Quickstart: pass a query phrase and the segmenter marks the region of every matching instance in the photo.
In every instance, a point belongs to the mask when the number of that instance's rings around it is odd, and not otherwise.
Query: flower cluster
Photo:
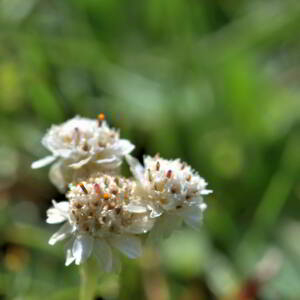
[[[49,244],[53,245],[59,241],[67,239],[66,254],[66,266],[72,263],[81,264],[93,253],[105,271],[117,270],[119,266],[119,261],[116,249],[131,258],[137,258],[141,253],[141,241],[143,236],[148,235],[149,240],[156,241],[170,233],[184,222],[197,229],[202,219],[202,214],[206,207],[202,197],[212,192],[206,188],[207,183],[188,165],[178,159],[174,160],[166,160],[158,156],[152,157],[148,156],[144,157],[144,166],[130,154],[134,147],[128,140],[120,139],[119,132],[109,127],[104,119],[104,115],[100,114],[96,120],[76,117],[60,125],[52,126],[41,142],[53,154],[43,159],[33,163],[31,168],[38,168],[56,161],[50,168],[49,177],[53,184],[62,192],[66,192],[67,201],[57,202],[53,200],[53,206],[47,212],[47,222],[52,224],[65,222],[62,226],[49,240]],[[121,176],[120,166],[124,157],[129,165],[133,178],[126,178]]]

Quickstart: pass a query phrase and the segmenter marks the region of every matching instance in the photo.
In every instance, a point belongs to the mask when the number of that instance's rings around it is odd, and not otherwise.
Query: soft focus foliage
[[[300,44],[299,40],[300,6],[297,0],[238,1],[154,0],[135,1],[99,0],[50,1],[32,0],[0,0],[0,260],[0,299],[36,300],[46,296],[50,300],[77,299],[79,275],[75,266],[63,267],[63,252],[61,248],[48,246],[47,241],[54,231],[53,227],[45,224],[45,212],[53,199],[64,200],[49,182],[46,168],[36,171],[30,169],[31,162],[48,154],[40,143],[42,135],[52,123],[59,123],[78,114],[90,118],[103,111],[112,126],[121,128],[122,135],[138,144],[134,154],[141,159],[144,153],[154,154],[159,151],[164,158],[180,157],[194,167],[208,182],[214,193],[207,198],[208,207],[202,228],[198,233],[187,229],[176,233],[162,244],[158,253],[146,247],[144,257],[137,261],[125,260],[120,281],[117,275],[105,276],[98,287],[99,299],[178,299],[182,300],[215,299],[242,300],[255,299],[272,300],[280,299],[295,300],[300,298],[300,224],[299,217],[300,184],[300,134],[299,130],[300,110]]]

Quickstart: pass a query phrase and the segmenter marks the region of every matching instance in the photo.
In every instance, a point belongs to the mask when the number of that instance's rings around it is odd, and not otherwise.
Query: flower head
[[[158,156],[152,157],[148,156],[144,157],[144,167],[132,156],[127,155],[126,157],[133,175],[139,183],[142,195],[143,194],[148,196],[144,198],[152,210],[151,216],[162,218],[169,217],[168,221],[163,220],[164,226],[177,227],[173,225],[183,219],[189,225],[197,228],[202,218],[202,212],[206,209],[206,205],[203,201],[203,196],[213,191],[206,189],[207,183],[202,177],[188,165],[178,159],[174,160],[166,160]],[[159,225],[162,221],[158,220]]]
[[[109,127],[101,115],[99,118],[94,120],[77,116],[67,121],[60,125],[53,125],[48,131],[42,140],[42,144],[53,154],[31,164],[33,168],[39,168],[51,163],[57,159],[59,159],[52,171],[51,181],[62,191],[66,185],[77,177],[89,173],[89,169],[103,170],[107,172],[110,170],[117,170],[122,161],[122,157],[133,150],[134,146],[127,140],[119,138],[119,132]],[[83,171],[75,172],[81,168],[85,168]]]
[[[98,259],[105,271],[110,271],[118,268],[118,259],[115,248],[131,258],[137,258],[141,253],[141,238],[144,234],[149,233],[149,238],[156,241],[162,237],[168,235],[183,222],[197,229],[203,213],[206,208],[203,197],[213,191],[206,189],[207,183],[203,178],[187,164],[178,159],[172,160],[164,159],[158,156],[153,157],[144,156],[144,165],[128,154],[135,148],[128,140],[120,139],[118,131],[109,127],[105,121],[105,115],[101,114],[94,120],[77,116],[59,125],[53,125],[42,139],[42,143],[52,154],[34,163],[31,168],[38,168],[56,161],[50,168],[49,177],[53,184],[62,192],[66,192],[67,201],[57,202],[53,201],[53,206],[47,210],[47,222],[51,224],[56,223],[65,223],[50,239],[48,244],[53,245],[59,241],[67,239],[66,252],[66,265],[74,263],[78,265],[82,263],[93,253]],[[134,176],[132,180],[120,176],[122,159],[124,155]]]
[[[153,227],[153,219],[150,218],[146,207],[138,212],[134,212],[128,208],[128,204],[139,200],[135,193],[135,182],[125,178],[107,175],[103,175],[99,177],[90,177],[86,182],[82,182],[76,185],[70,184],[70,190],[67,194],[68,201],[57,203],[53,202],[54,207],[50,208],[47,213],[47,223],[56,223],[65,222],[61,229],[50,238],[49,243],[52,245],[61,240],[69,237],[70,241],[67,250],[67,255],[66,266],[75,261],[76,264],[80,264],[86,260],[91,254],[93,249],[96,256],[99,260],[106,271],[111,271],[117,258],[113,256],[111,246],[117,248],[129,257],[134,258],[140,255],[141,249],[140,239],[136,236],[147,232]]]

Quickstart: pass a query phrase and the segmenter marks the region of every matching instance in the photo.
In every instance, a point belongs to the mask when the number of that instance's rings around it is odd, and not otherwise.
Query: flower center
[[[70,217],[72,221],[76,226],[79,231],[87,232],[93,234],[99,231],[110,232],[119,232],[122,226],[127,225],[129,218],[129,213],[124,211],[123,207],[128,201],[129,195],[132,195],[133,186],[131,182],[124,178],[108,176],[107,175],[95,178],[91,178],[86,182],[82,182],[76,185],[71,185],[70,190],[67,195],[70,202]]]

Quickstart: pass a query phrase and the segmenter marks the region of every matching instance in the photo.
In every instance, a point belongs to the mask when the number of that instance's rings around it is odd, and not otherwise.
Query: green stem
[[[81,267],[80,274],[81,279],[80,288],[80,300],[91,300],[95,299],[95,295],[97,286],[97,282],[99,273],[99,271],[96,266],[97,266],[97,264],[94,260],[93,258],[89,258]]]

